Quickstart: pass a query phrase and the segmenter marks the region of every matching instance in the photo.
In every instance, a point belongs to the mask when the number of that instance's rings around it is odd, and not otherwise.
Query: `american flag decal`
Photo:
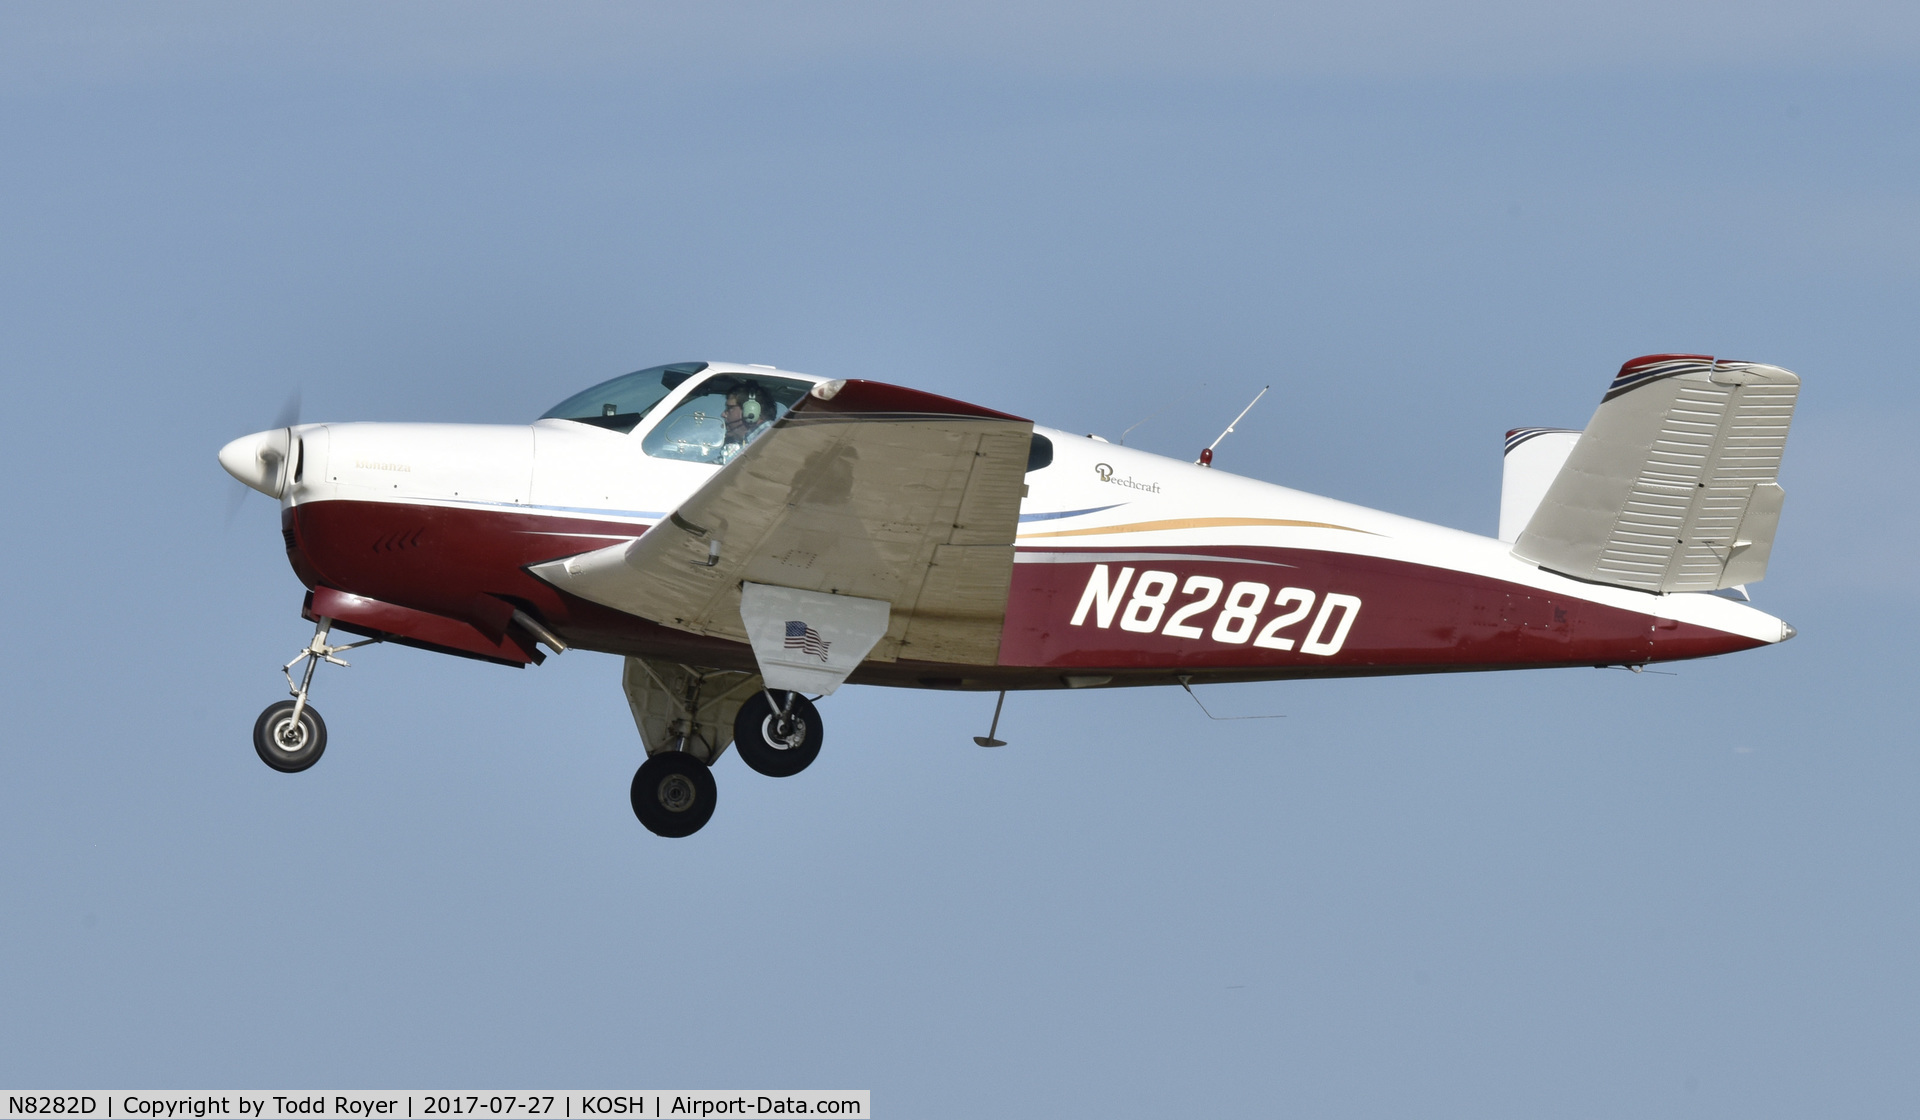
[[[830,643],[823,639],[817,631],[801,621],[786,621],[783,646],[788,649],[798,649],[809,655],[817,657],[823,662],[827,660]]]

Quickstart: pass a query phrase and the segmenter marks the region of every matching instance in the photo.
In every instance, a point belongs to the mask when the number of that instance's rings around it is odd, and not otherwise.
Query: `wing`
[[[1764,576],[1784,496],[1776,478],[1799,389],[1799,377],[1779,367],[1689,355],[1656,355],[1626,363],[1515,543],[1513,553],[1522,559],[1579,578],[1656,592],[1705,591],[1757,581]]]
[[[879,383],[855,380],[822,384],[668,517],[634,542],[536,566],[531,571],[572,594],[685,631],[747,642],[740,606],[743,582],[884,602],[892,607],[886,631],[868,657],[984,665],[996,661],[1010,581],[1016,527],[1032,433],[1032,422],[950,399]]]

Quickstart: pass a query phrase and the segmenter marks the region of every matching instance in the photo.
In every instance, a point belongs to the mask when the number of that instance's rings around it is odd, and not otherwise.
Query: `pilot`
[[[770,395],[765,388],[757,385],[750,385],[742,406],[742,419],[746,430],[743,442],[750,443],[761,435],[771,424],[775,417]]]
[[[721,415],[724,427],[721,463],[729,462],[747,444],[757,438],[769,425],[771,414],[764,389],[752,383],[747,383],[728,392],[725,407]]]
[[[745,404],[749,398],[745,387],[737,387],[727,392],[725,408],[722,413],[724,429],[723,446],[735,450],[746,441],[748,431],[752,426],[745,418]]]

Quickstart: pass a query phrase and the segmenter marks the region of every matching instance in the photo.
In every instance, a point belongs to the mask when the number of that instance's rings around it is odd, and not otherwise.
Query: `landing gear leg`
[[[742,760],[752,769],[767,776],[782,777],[795,775],[806,769],[819,754],[823,736],[822,722],[815,706],[798,692],[778,692],[762,689],[742,705],[735,719],[734,734],[736,748]]]
[[[256,753],[270,768],[287,773],[301,772],[313,766],[325,751],[327,731],[324,721],[307,700],[316,667],[322,660],[345,668],[349,664],[335,654],[380,640],[371,639],[340,645],[328,645],[332,620],[321,616],[308,646],[282,668],[293,700],[271,703],[257,718],[253,736]],[[306,662],[299,683],[295,684],[291,670],[302,661]]]

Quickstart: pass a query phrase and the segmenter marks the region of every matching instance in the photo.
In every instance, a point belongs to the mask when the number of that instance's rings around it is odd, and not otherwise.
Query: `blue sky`
[[[1346,1116],[1783,1116],[1906,1113],[1920,1100],[1913,676],[1913,328],[1920,246],[1920,16],[1883,5],[1410,5],[837,5],[12,7],[0,14],[0,349],[9,489],[0,761],[0,1080],[12,1085],[869,1087],[887,1116],[1099,1116],[1199,1109]],[[1178,691],[1011,696],[998,752],[978,750],[993,698],[851,688],[831,698],[822,760],[783,782],[723,760],[718,815],[693,841],[658,841],[631,819],[625,785],[641,755],[611,658],[573,653],[520,673],[396,648],[363,650],[316,687],[333,739],[323,764],[294,779],[259,765],[247,732],[306,633],[269,502],[233,497],[213,453],[302,393],[305,418],[520,422],[589,383],[647,364],[702,357],[896,381],[1108,437],[1191,458],[1264,383],[1275,389],[1220,452],[1221,468],[1485,533],[1497,520],[1500,435],[1514,425],[1582,425],[1620,361],[1669,349],[1780,363],[1806,379],[1782,480],[1790,496],[1761,605],[1800,627],[1792,644],[1641,676],[1593,670],[1210,688],[1214,711],[1289,718],[1212,724]]]

